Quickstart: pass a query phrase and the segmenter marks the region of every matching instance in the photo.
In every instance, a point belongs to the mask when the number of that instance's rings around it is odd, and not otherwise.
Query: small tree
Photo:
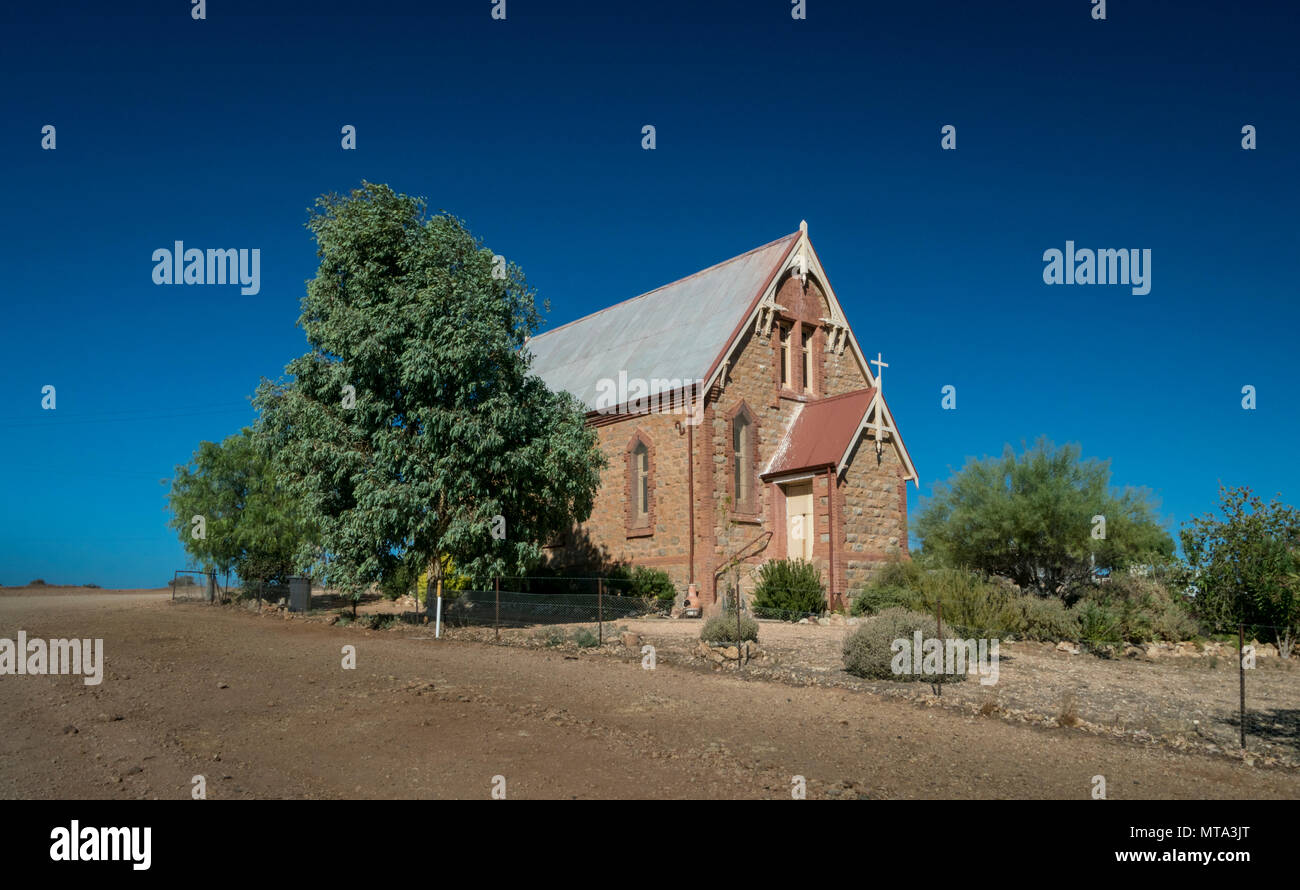
[[[235,571],[243,581],[255,579],[277,583],[292,575],[302,559],[297,554],[312,544],[315,531],[298,501],[277,478],[269,458],[259,449],[249,429],[245,429],[219,443],[202,441],[189,464],[178,467],[167,499],[172,516],[169,523],[194,562],[220,572]]]
[[[1109,464],[1094,459],[1082,460],[1078,445],[1055,446],[1042,439],[1018,458],[1009,445],[1001,458],[973,459],[923,503],[915,525],[927,563],[972,569],[1009,578],[1020,586],[1043,594],[1064,596],[1098,572],[1119,570],[1133,564],[1161,564],[1173,559],[1173,538],[1156,522],[1156,507],[1145,490],[1111,490]]]
[[[1300,621],[1300,512],[1276,498],[1266,503],[1247,487],[1220,488],[1220,509],[1223,519],[1210,514],[1192,518],[1179,532],[1188,568],[1186,579],[1192,589],[1194,609],[1204,622],[1220,630],[1238,624],[1270,625],[1280,649],[1289,654],[1296,626]]]

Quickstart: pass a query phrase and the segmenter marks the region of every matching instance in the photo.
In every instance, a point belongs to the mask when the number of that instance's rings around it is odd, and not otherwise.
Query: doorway
[[[785,494],[786,514],[786,558],[811,560],[813,553],[814,526],[813,521],[813,487],[811,481],[783,485]]]

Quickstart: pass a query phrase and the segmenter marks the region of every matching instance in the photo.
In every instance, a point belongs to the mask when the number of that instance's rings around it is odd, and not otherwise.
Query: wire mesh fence
[[[655,614],[661,611],[655,598],[627,594],[538,592],[503,589],[473,589],[459,591],[454,597],[444,598],[443,621],[452,626],[485,626],[518,627],[537,625],[614,621]]]

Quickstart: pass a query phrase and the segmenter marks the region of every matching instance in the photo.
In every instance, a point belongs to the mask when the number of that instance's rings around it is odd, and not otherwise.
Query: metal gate
[[[192,570],[176,570],[171,584],[171,601],[192,601],[213,602],[219,599],[224,592],[217,585],[215,572],[207,572]]]

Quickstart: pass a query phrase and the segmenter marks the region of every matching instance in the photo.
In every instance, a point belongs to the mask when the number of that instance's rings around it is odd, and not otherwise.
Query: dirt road
[[[1105,776],[1109,798],[1300,798],[1300,773],[1112,741],[1068,730],[1029,728],[844,690],[789,686],[666,666],[644,671],[636,661],[432,639],[432,634],[412,627],[390,632],[343,628],[196,604],[173,605],[164,593],[6,591],[0,598],[0,638],[103,638],[105,663],[103,684],[89,687],[73,676],[0,676],[0,796],[7,798],[189,798],[194,776],[203,775],[208,798],[488,798],[499,775],[510,798],[790,798],[793,776],[804,776],[809,798],[1089,798],[1095,775]],[[342,668],[345,645],[356,646],[356,669]]]

